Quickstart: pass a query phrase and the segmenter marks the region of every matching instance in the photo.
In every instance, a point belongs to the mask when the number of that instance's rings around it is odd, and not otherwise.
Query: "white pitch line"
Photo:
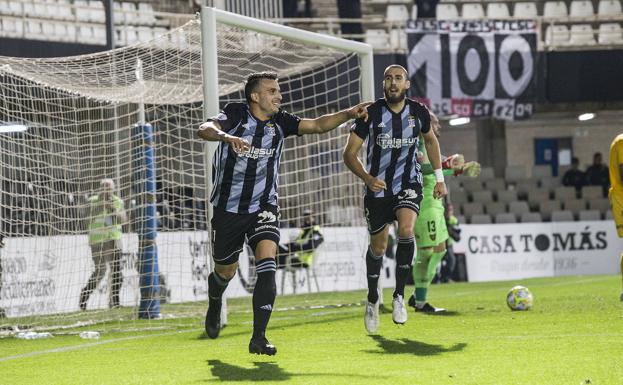
[[[31,357],[51,353],[60,353],[77,350],[119,342],[153,337],[157,337],[190,332],[195,332],[198,330],[189,330],[185,331],[179,331],[164,333],[154,334],[139,336],[133,336],[107,340],[83,344],[77,345],[67,346],[59,348],[31,352],[13,356],[3,357],[0,358],[0,362]]]

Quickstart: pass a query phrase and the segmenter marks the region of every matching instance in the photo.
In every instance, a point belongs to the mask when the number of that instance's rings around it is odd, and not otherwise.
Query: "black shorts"
[[[267,206],[252,214],[243,214],[231,213],[219,208],[215,207],[213,217],[211,221],[212,229],[212,242],[213,258],[216,263],[223,265],[229,265],[237,262],[246,238],[248,244],[253,251],[261,240],[272,240],[278,245],[280,240],[279,221],[279,208],[276,206]]]
[[[374,198],[366,195],[364,198],[364,214],[367,222],[369,234],[373,235],[382,231],[387,224],[391,224],[396,218],[395,211],[401,208],[405,208],[413,210],[419,216],[420,204],[423,198],[421,185],[417,185],[410,189],[403,190],[397,195],[389,197]]]

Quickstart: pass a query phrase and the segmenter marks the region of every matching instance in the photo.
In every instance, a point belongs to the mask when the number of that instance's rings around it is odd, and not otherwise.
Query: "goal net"
[[[344,47],[310,33],[288,38],[288,28],[281,26],[253,30],[241,25],[237,16],[220,12],[216,28],[217,73],[207,75],[204,59],[211,55],[203,45],[200,19],[150,41],[108,52],[82,56],[47,59],[0,58],[0,184],[0,231],[5,245],[0,250],[0,328],[9,329],[18,325],[42,329],[99,322],[108,327],[116,322],[136,322],[144,298],[159,304],[149,318],[163,317],[141,323],[145,328],[177,323],[191,318],[195,328],[206,310],[207,276],[211,268],[208,225],[209,167],[204,143],[195,134],[206,113],[233,101],[243,101],[243,81],[249,73],[269,70],[279,73],[284,109],[304,117],[314,117],[350,106],[371,97],[371,72],[363,69],[362,43],[343,42]],[[280,270],[277,279],[290,273],[278,293],[359,289],[365,287],[365,266],[363,259],[367,239],[362,210],[362,185],[343,165],[341,154],[349,129],[341,127],[328,134],[286,139],[282,158],[279,187],[284,243],[296,235],[304,209],[313,209],[315,219],[322,227],[325,241],[315,260],[311,286],[304,275]],[[112,308],[113,263],[104,263],[106,272],[86,301],[86,311],[80,311],[81,294],[96,266],[89,243],[89,224],[93,218],[93,197],[101,193],[100,182],[107,177],[115,182],[115,194],[123,201],[126,215],[122,230],[120,307]],[[246,250],[241,256],[240,273],[227,290],[228,297],[248,296],[254,284],[253,267]],[[218,77],[218,100],[204,100],[204,82],[208,76]],[[147,236],[152,222],[157,232],[154,243]],[[151,245],[155,252],[150,261],[145,255]],[[154,265],[145,270],[146,260]]]

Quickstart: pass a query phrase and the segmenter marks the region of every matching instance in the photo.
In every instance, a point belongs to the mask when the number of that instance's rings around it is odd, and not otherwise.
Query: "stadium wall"
[[[623,131],[623,113],[616,111],[607,111],[597,112],[597,118],[589,121],[578,121],[577,115],[584,112],[593,112],[591,111],[575,111],[575,113],[560,113],[540,114],[529,120],[523,121],[506,122],[507,165],[535,165],[535,157],[534,142],[536,138],[572,138],[573,156],[579,157],[581,168],[592,164],[594,152],[602,152],[606,161],[609,151],[609,147],[612,139]],[[442,144],[445,149],[447,145],[446,139],[461,142],[454,138],[443,137]]]

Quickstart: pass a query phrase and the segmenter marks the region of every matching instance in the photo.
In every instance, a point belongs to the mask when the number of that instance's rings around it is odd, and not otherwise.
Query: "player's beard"
[[[394,104],[399,103],[405,99],[407,90],[404,90],[397,95],[395,96],[390,96],[388,90],[384,90],[384,94],[385,98],[389,103]]]

